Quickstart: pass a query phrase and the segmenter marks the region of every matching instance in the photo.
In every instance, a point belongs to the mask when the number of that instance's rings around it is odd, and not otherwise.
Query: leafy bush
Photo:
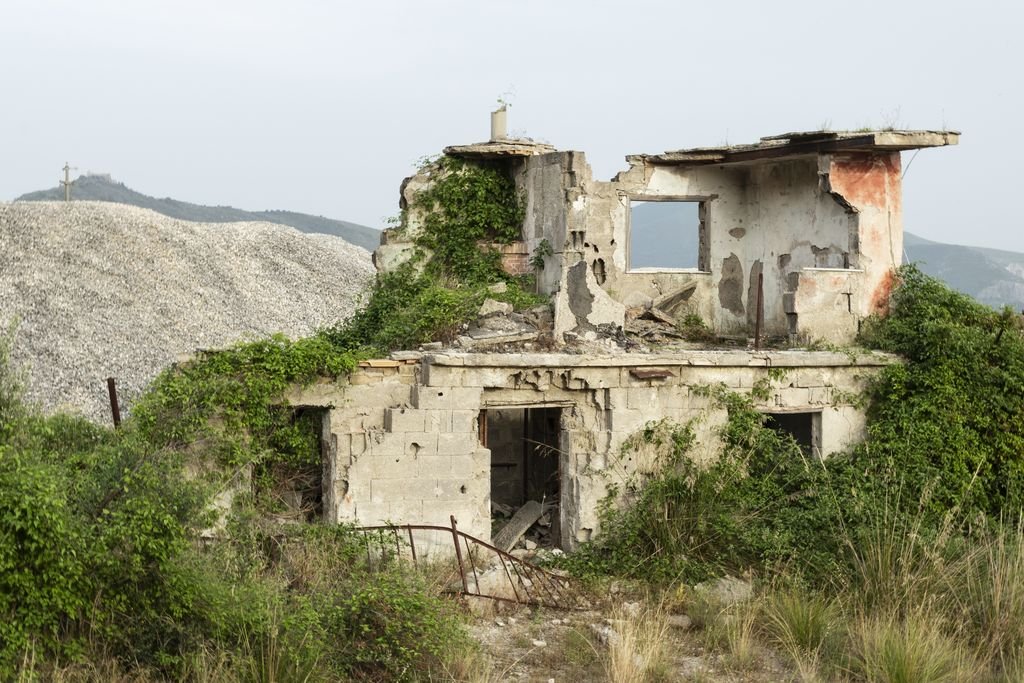
[[[910,531],[926,543],[951,532],[950,519],[965,520],[965,532],[1016,520],[1024,503],[1021,486],[1024,477],[1024,339],[1015,316],[1006,311],[996,312],[954,292],[910,266],[900,270],[889,316],[868,322],[862,340],[875,348],[904,355],[906,361],[885,367],[869,390],[868,439],[863,445],[823,462],[808,459],[791,439],[767,428],[753,401],[772,381],[770,374],[748,395],[733,394],[720,386],[704,390],[729,416],[720,433],[722,448],[717,460],[700,468],[685,457],[687,439],[667,440],[660,472],[653,478],[633,480],[625,489],[628,506],[618,506],[616,488],[602,509],[602,537],[572,560],[578,571],[597,571],[696,580],[717,572],[785,567],[811,584],[822,585],[863,573],[862,559],[849,549],[870,546],[876,530],[890,526]],[[683,427],[659,427],[678,433]]]
[[[283,402],[290,386],[349,372],[364,355],[452,337],[489,295],[525,307],[540,301],[500,268],[499,254],[479,242],[509,242],[519,237],[523,214],[513,181],[495,167],[446,158],[437,163],[435,183],[416,200],[426,223],[418,244],[432,255],[378,277],[365,305],[350,321],[296,342],[280,336],[205,353],[160,375],[117,433],[67,416],[41,417],[22,402],[22,374],[9,363],[11,335],[0,335],[0,679],[14,677],[22,654],[32,651],[48,662],[90,654],[103,662],[114,652],[126,668],[141,667],[175,677],[210,666],[261,680],[356,677],[396,680],[416,677],[468,642],[447,604],[430,595],[422,583],[394,568],[370,576],[360,562],[360,546],[344,528],[267,532],[251,509],[241,504],[229,525],[231,541],[206,550],[192,545],[198,530],[208,526],[207,503],[216,487],[240,466],[257,465],[256,473],[320,467],[316,417],[296,414]],[[505,293],[488,293],[486,286],[501,281],[509,283]],[[281,557],[281,543],[291,547],[290,556]]]
[[[938,518],[957,507],[967,516],[977,512],[996,520],[1007,511],[1019,511],[1024,505],[1024,401],[1024,342],[1017,317],[1008,309],[997,312],[949,289],[910,265],[899,272],[899,283],[893,293],[892,314],[868,325],[863,336],[866,345],[906,356],[908,363],[887,367],[874,389],[870,411],[868,447],[874,460],[884,466],[898,468],[907,488],[913,491],[929,490],[929,511]]]
[[[430,186],[415,197],[413,207],[422,217],[422,229],[415,239],[419,252],[409,261],[392,271],[378,275],[363,307],[348,321],[329,330],[327,336],[337,347],[350,349],[367,348],[377,352],[413,347],[429,341],[452,341],[463,324],[473,319],[486,296],[524,308],[542,303],[542,298],[530,293],[527,283],[502,271],[500,255],[489,243],[507,243],[519,239],[524,213],[513,180],[498,167],[482,163],[471,163],[451,157],[443,157],[427,166],[431,179]],[[488,292],[487,286],[499,282],[507,283],[507,290],[502,293]]]

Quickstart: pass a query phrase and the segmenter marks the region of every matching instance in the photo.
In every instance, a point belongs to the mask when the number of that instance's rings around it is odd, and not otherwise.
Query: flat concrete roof
[[[445,155],[460,157],[491,158],[500,157],[523,157],[549,153],[557,150],[552,145],[527,139],[508,138],[503,140],[445,147],[443,151]]]
[[[960,131],[900,130],[869,130],[865,131],[823,131],[793,132],[761,138],[759,142],[751,144],[685,149],[665,152],[660,154],[638,154],[625,157],[631,163],[647,163],[659,165],[694,165],[740,163],[775,158],[823,153],[846,152],[897,151],[954,145],[958,144]]]

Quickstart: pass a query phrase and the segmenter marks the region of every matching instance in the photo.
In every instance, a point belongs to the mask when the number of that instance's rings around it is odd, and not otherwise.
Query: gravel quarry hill
[[[28,367],[28,398],[48,411],[59,409],[79,412],[98,422],[110,422],[105,378],[116,376],[122,403],[129,405],[163,368],[200,348],[219,348],[240,340],[261,338],[279,332],[295,339],[350,316],[374,271],[368,252],[335,236],[302,233],[292,228],[268,222],[202,223],[176,220],[147,209],[105,202],[0,202],[0,327],[16,323],[13,360]]]

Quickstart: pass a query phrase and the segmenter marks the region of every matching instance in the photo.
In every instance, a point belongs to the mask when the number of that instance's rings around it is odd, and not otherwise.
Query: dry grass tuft
[[[667,661],[665,647],[670,629],[664,607],[661,603],[650,604],[641,603],[637,609],[627,610],[619,607],[613,614],[614,636],[608,639],[609,648],[606,671],[609,680],[618,683],[638,683],[664,678],[667,670]]]
[[[937,615],[921,612],[912,614],[899,621],[883,616],[865,617],[853,625],[851,635],[850,670],[856,677],[869,683],[920,683],[926,681],[933,683],[964,683],[981,679],[983,672],[971,655],[959,642],[943,633],[940,627],[942,620]]]

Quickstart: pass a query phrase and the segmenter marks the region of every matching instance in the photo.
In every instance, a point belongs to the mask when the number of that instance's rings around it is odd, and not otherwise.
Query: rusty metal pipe
[[[413,560],[414,567],[418,568],[417,558],[415,546],[412,525],[407,525],[408,534],[411,552],[412,562]]]
[[[754,346],[755,351],[760,350],[764,314],[763,299],[763,273],[758,273],[756,311]]]
[[[464,593],[469,593],[467,579],[464,568],[461,548],[459,542],[459,533],[457,529],[457,522],[455,517],[451,514],[450,518],[451,524],[451,531],[455,548],[458,566]]]

